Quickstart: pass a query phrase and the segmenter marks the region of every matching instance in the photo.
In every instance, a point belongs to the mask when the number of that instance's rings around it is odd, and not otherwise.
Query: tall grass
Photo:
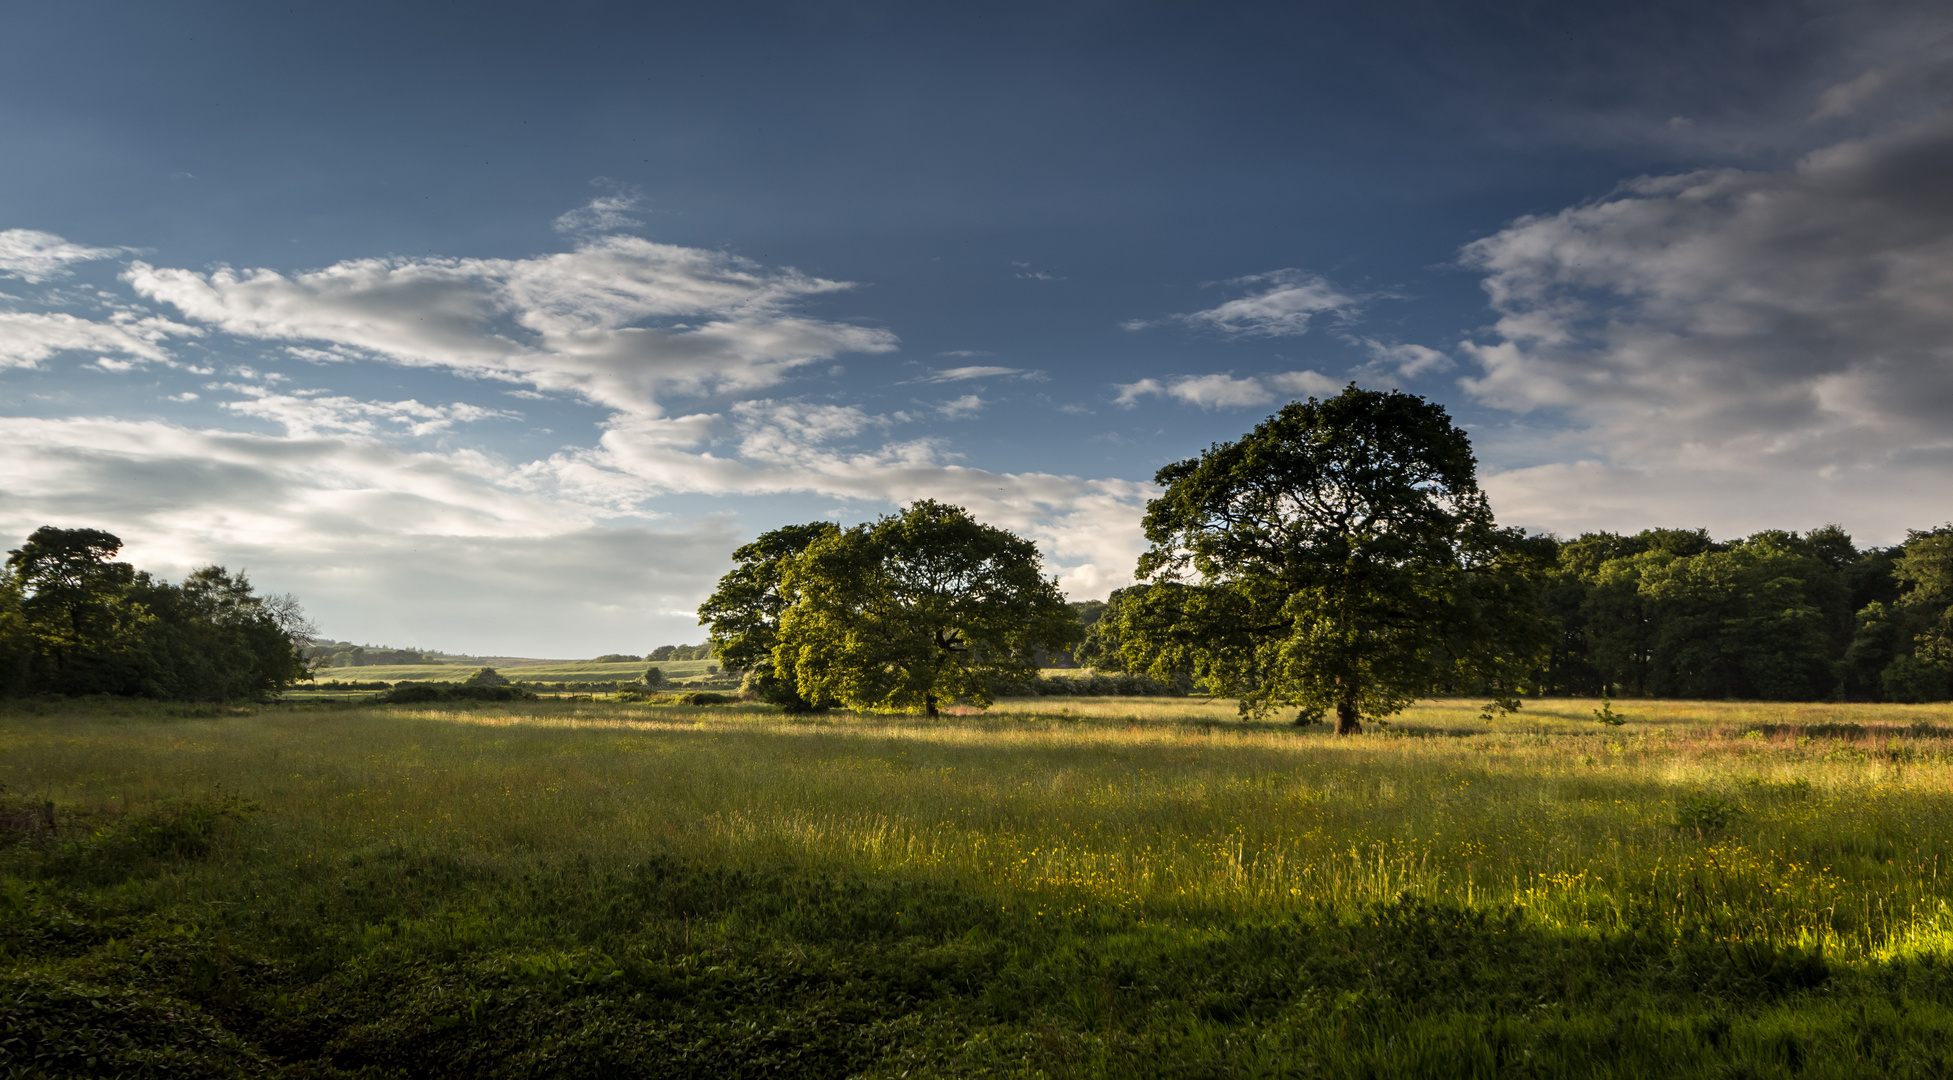
[[[1953,718],[1945,707],[1633,703],[1619,729],[1592,722],[1590,702],[1542,702],[1517,718],[1484,724],[1472,703],[1430,702],[1359,738],[1236,719],[1228,704],[1150,699],[1031,700],[933,723],[909,717],[835,715],[800,722],[752,710],[552,702],[389,710],[279,711],[155,720],[135,715],[14,715],[0,729],[0,783],[13,794],[107,812],[220,791],[258,802],[267,812],[244,827],[260,860],[300,874],[359,851],[402,850],[458,858],[627,863],[653,851],[726,865],[811,865],[924,880],[985,896],[1032,919],[1104,911],[1172,925],[1343,909],[1404,897],[1478,908],[1521,907],[1531,925],[1576,936],[1632,929],[1815,950],[1850,964],[1945,952],[1953,941],[1953,866],[1940,867],[1953,834]],[[180,884],[222,902],[236,882],[206,874]]]

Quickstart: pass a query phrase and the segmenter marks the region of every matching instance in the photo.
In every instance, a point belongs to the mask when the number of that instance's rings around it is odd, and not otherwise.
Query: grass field
[[[1945,707],[1618,702],[1625,726],[1596,724],[1592,702],[1546,702],[1489,725],[1473,703],[1427,703],[1360,737],[1237,721],[1230,704],[1153,699],[1034,699],[943,719],[839,715],[798,720],[744,706],[689,709],[601,702],[416,707],[31,705],[0,715],[0,1075],[391,1076],[1945,1076],[1953,1065],[1953,878],[1940,874],[1953,832],[1953,711]]]
[[[678,660],[680,661],[612,663],[579,662],[531,664],[498,668],[498,673],[512,680],[531,682],[600,682],[635,680],[649,667],[656,666],[670,679],[678,680],[705,676],[708,666],[717,668],[717,660]],[[348,681],[414,681],[457,682],[472,677],[479,665],[438,664],[434,665],[378,665],[321,669],[316,676],[316,684],[323,684],[333,680]]]

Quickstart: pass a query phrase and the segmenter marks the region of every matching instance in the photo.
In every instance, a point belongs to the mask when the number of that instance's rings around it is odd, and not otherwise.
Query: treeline
[[[714,655],[709,644],[693,645],[663,645],[642,656],[631,654],[607,654],[593,658],[592,663],[657,662],[711,659]]]
[[[325,641],[316,643],[305,650],[307,658],[320,668],[340,667],[414,665],[450,662],[441,657],[417,648],[398,649],[382,646],[362,646],[347,642]]]
[[[1539,535],[1519,542],[1531,567],[1552,644],[1534,665],[1527,690],[1544,695],[1893,702],[1937,702],[1953,698],[1953,526],[1911,532],[1900,546],[1858,549],[1842,528],[1829,526],[1804,533],[1770,529],[1739,540],[1715,541],[1703,530],[1650,529],[1633,535],[1591,532],[1571,540]],[[1103,671],[1122,671],[1117,620],[1101,617],[1107,609],[1074,605],[1087,632],[1075,660]],[[1112,607],[1132,600],[1146,585],[1113,593]],[[1477,693],[1482,687],[1439,686],[1438,692]]]
[[[113,558],[122,547],[119,538],[102,530],[42,527],[9,554],[0,579],[0,695],[107,694],[178,700],[229,700],[270,695],[309,675],[302,649],[310,631],[295,601],[288,596],[257,597],[244,574],[209,565],[175,585]]]

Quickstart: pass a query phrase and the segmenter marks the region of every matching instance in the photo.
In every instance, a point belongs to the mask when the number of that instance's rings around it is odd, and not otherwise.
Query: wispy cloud
[[[28,229],[0,230],[0,277],[14,278],[37,284],[69,275],[71,266],[86,262],[119,257],[129,253],[129,249],[117,247],[91,247],[72,243],[57,235]]]
[[[1400,379],[1409,380],[1428,373],[1451,370],[1455,365],[1452,359],[1441,351],[1413,343],[1387,343],[1371,337],[1351,337],[1350,341],[1363,347],[1372,358],[1364,367],[1373,372],[1393,374]]]
[[[140,295],[180,309],[186,317],[234,335],[348,349],[393,362],[527,384],[538,390],[570,392],[610,408],[659,416],[667,395],[751,390],[773,385],[795,368],[849,352],[885,352],[895,348],[895,336],[885,330],[806,318],[790,310],[802,298],[849,289],[851,284],[764,268],[733,255],[608,235],[584,241],[574,251],[529,259],[361,259],[290,277],[271,270],[197,272],[134,263],[126,277]]]
[[[998,366],[964,366],[934,371],[927,375],[910,381],[914,383],[939,384],[983,378],[1003,377],[1040,378],[1042,373],[1021,369]]]
[[[984,402],[978,395],[968,394],[938,405],[936,410],[942,415],[951,419],[960,419],[972,416],[981,411]]]
[[[553,223],[557,231],[567,233],[609,233],[641,226],[644,222],[631,215],[641,204],[641,197],[635,191],[619,189],[595,198],[583,206],[560,215]],[[599,180],[599,186],[609,186],[607,182]]]
[[[1121,324],[1124,329],[1137,331],[1165,323],[1175,323],[1232,337],[1271,337],[1298,336],[1307,333],[1314,318],[1325,315],[1352,316],[1367,298],[1348,293],[1322,276],[1294,269],[1286,269],[1234,279],[1224,284],[1251,289],[1248,294],[1201,311],[1174,315],[1158,320],[1131,319]]]
[[[1321,397],[1333,395],[1342,388],[1338,381],[1311,370],[1239,378],[1223,373],[1179,376],[1164,381],[1148,378],[1129,384],[1119,384],[1115,404],[1130,407],[1146,396],[1166,396],[1207,409],[1264,405],[1284,396],[1311,395]]]
[[[235,413],[266,419],[282,425],[291,438],[310,438],[332,431],[369,436],[384,433],[381,423],[397,424],[399,431],[415,436],[426,436],[446,431],[457,423],[494,419],[517,419],[520,415],[509,411],[488,409],[463,403],[429,406],[416,400],[392,401],[364,401],[319,391],[283,393],[252,385],[225,384],[223,388],[245,395],[245,400],[222,403],[222,407]]]
[[[65,313],[0,312],[0,367],[34,367],[44,360],[64,352],[75,351],[116,354],[142,361],[168,362],[171,355],[162,343],[170,336],[196,336],[200,330],[158,318],[121,317],[104,322],[85,319]]]

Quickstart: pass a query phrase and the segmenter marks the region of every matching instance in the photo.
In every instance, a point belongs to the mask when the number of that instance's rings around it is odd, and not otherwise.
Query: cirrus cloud
[[[619,235],[586,240],[573,251],[529,259],[361,259],[291,276],[268,270],[199,272],[133,263],[125,277],[141,296],[178,308],[185,317],[243,337],[350,348],[403,365],[433,367],[571,393],[610,408],[659,416],[665,396],[758,389],[776,383],[797,367],[845,352],[887,352],[896,346],[889,331],[793,315],[789,308],[803,298],[848,289],[850,284],[765,268],[736,256]]]

